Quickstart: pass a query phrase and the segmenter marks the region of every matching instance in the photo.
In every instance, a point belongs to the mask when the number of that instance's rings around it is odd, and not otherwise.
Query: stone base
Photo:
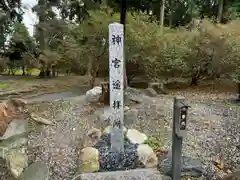
[[[153,169],[134,169],[136,170],[120,171],[110,172],[106,172],[90,173],[80,174],[76,176],[71,180],[123,180],[121,179],[128,180],[150,180],[166,180],[166,178],[163,178],[163,176],[157,170]]]
[[[111,149],[111,127],[107,127],[101,136],[100,130],[95,129],[91,129],[86,137],[87,141],[91,141],[95,143],[84,143],[93,145],[85,147],[79,152],[78,167],[78,172],[81,173],[104,172],[115,171],[120,171],[132,169],[143,168],[153,168],[157,167],[158,160],[156,155],[152,148],[148,144],[144,144],[147,139],[146,135],[134,129],[125,129],[123,142],[124,144],[124,150],[121,152],[116,152]]]
[[[100,166],[100,172],[125,170],[129,169],[133,169],[141,167],[144,167],[139,160],[138,156],[137,151],[134,147],[130,148],[127,148],[122,152],[121,153],[113,152],[109,149],[105,148],[101,148],[99,149],[100,153],[100,160],[99,158]]]

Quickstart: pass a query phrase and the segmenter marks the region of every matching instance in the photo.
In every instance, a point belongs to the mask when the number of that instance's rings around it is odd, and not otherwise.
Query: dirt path
[[[84,86],[88,87],[88,77],[82,76],[65,76],[57,77],[46,79],[41,79],[34,77],[27,77],[29,76],[23,77],[18,77],[6,76],[8,77],[3,76],[6,78],[0,80],[0,100],[16,97],[26,98],[30,98],[37,97],[44,94],[49,94],[59,92],[68,92],[67,96],[74,96],[69,93],[70,92],[72,92],[75,96],[78,95],[82,95],[78,93],[76,93],[76,89],[80,89]],[[96,84],[98,84],[102,80],[100,79],[96,79]]]

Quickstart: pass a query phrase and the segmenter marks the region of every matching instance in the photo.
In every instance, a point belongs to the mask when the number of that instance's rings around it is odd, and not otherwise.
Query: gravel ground
[[[29,136],[29,152],[30,162],[37,161],[41,161],[45,162],[49,165],[51,173],[50,180],[70,180],[75,173],[77,164],[77,152],[81,145],[81,140],[84,134],[90,129],[95,127],[94,116],[90,115],[94,112],[94,108],[86,104],[83,100],[83,96],[72,98],[67,100],[31,105],[30,109],[41,116],[54,121],[55,126],[41,126],[34,123],[30,123],[31,132]],[[190,155],[199,157],[203,162],[206,168],[210,167],[216,170],[210,161],[215,159],[220,156],[224,159],[227,167],[231,169],[235,169],[240,165],[239,152],[240,145],[239,140],[240,134],[238,121],[236,121],[237,117],[236,107],[232,108],[223,104],[221,97],[216,101],[212,98],[197,98],[188,94],[188,102],[191,107],[189,111],[188,135],[184,142],[183,151]],[[162,137],[163,143],[162,149],[169,149],[171,146],[171,133],[172,111],[172,95],[167,96],[162,96],[154,98],[148,98],[150,103],[143,104],[130,107],[138,110],[138,120],[132,126],[149,135],[157,135]]]
[[[29,151],[30,161],[41,161],[46,163],[49,165],[51,174],[50,175],[50,180],[67,180],[74,175],[76,170],[77,164],[77,152],[81,145],[81,140],[83,136],[87,130],[92,128],[91,123],[91,119],[87,118],[92,109],[91,107],[86,105],[82,103],[82,97],[64,101],[58,101],[54,103],[48,103],[43,106],[43,104],[34,106],[35,111],[41,111],[40,116],[53,120],[55,124],[54,126],[47,126],[37,127],[32,124],[32,130],[33,130],[29,136]]]
[[[188,104],[192,107],[189,110],[187,130],[188,129],[187,137],[184,139],[183,150],[186,153],[192,156],[199,157],[202,161],[206,170],[221,176],[226,174],[222,171],[221,171],[214,166],[212,162],[218,159],[222,159],[224,164],[224,170],[228,169],[232,171],[239,169],[240,161],[240,140],[239,142],[240,134],[240,129],[239,131],[240,123],[240,107],[232,105],[226,104],[224,100],[234,98],[232,95],[228,96],[224,94],[219,94],[218,96],[209,94],[208,96],[204,96],[201,98],[191,98],[191,94],[188,94],[187,104]],[[160,104],[160,100],[157,100],[160,108],[164,106],[165,116],[170,120],[172,116],[172,109],[173,105],[172,101],[172,97],[162,99]],[[168,150],[171,146],[171,121],[167,121],[169,122],[168,131],[169,136],[164,148]],[[215,177],[210,178],[215,180]]]

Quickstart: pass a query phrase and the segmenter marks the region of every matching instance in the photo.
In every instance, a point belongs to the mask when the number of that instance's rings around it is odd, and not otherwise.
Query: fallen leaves
[[[218,169],[224,171],[222,172],[226,173],[228,174],[233,172],[225,166],[224,159],[220,159],[222,160],[218,159],[215,161],[213,161],[213,163]]]

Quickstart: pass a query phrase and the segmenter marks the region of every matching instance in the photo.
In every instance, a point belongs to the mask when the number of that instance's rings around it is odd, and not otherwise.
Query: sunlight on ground
[[[10,84],[4,83],[0,83],[0,89],[3,89],[9,87]]]
[[[30,72],[31,75],[36,76],[39,74],[40,70],[35,68],[34,70],[33,68]],[[22,71],[23,73],[22,69],[18,69],[15,74],[16,75],[22,75]],[[6,75],[8,74],[8,70],[5,71],[1,74]],[[26,71],[26,73],[27,73],[27,72]]]

